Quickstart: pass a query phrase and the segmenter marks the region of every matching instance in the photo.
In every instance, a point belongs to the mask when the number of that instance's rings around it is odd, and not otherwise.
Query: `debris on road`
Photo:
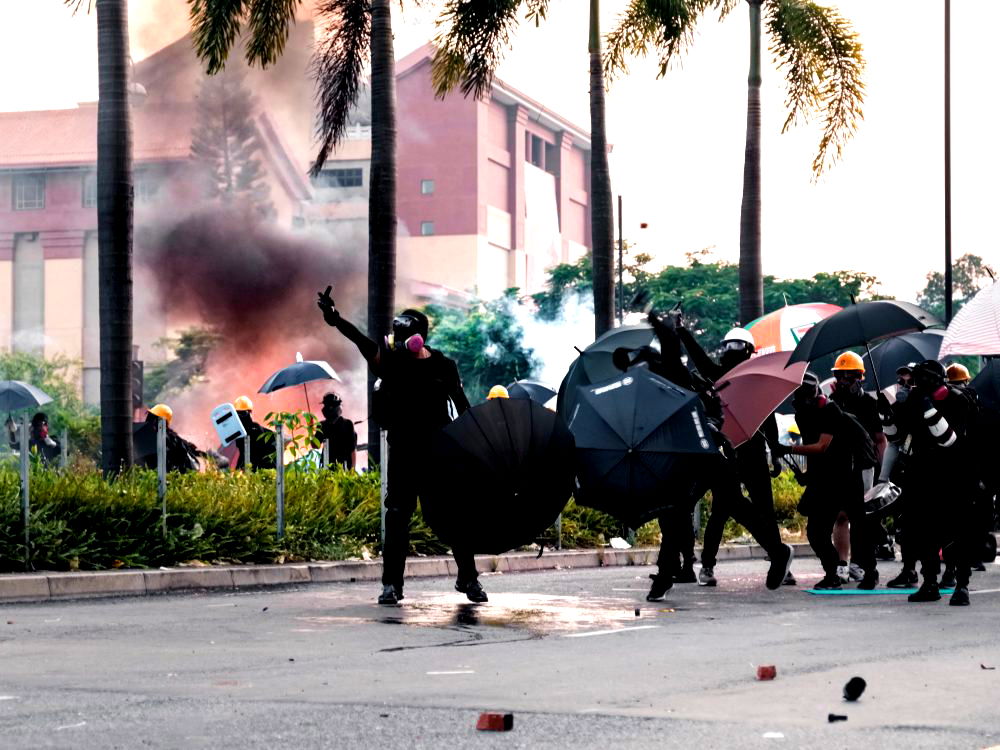
[[[760,681],[767,681],[775,679],[777,673],[776,666],[772,665],[759,665],[757,668],[757,679]]]
[[[848,717],[845,715],[841,715],[830,713],[828,716],[828,722],[833,723],[843,721],[847,721]]]
[[[866,689],[866,682],[863,678],[855,676],[850,679],[845,685],[843,691],[843,696],[846,701],[855,701],[859,699]]]
[[[981,663],[981,669],[986,670],[994,670],[997,668],[994,666],[988,666],[985,664]]]
[[[504,714],[487,712],[480,714],[476,727],[479,731],[511,731],[513,727],[513,713],[508,713]]]
[[[638,617],[640,616],[640,608],[636,607],[634,611],[635,616]]]
[[[784,734],[780,732],[765,732],[762,736],[762,738],[767,739],[784,739]]]

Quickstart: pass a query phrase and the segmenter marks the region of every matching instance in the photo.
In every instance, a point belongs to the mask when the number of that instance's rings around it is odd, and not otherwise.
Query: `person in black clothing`
[[[915,544],[911,543],[912,524],[907,525],[908,465],[910,460],[909,441],[889,440],[882,461],[879,478],[879,482],[893,481],[901,489],[901,495],[891,510],[894,540],[899,544],[902,562],[902,568],[899,574],[885,583],[888,588],[910,588],[916,586],[919,580],[916,568],[918,562]],[[891,426],[899,422],[901,410],[909,397],[912,386],[912,363],[897,369],[897,385],[894,402],[890,404],[886,396],[880,392],[877,403],[881,418]]]
[[[807,456],[806,488],[799,505],[799,511],[808,517],[807,538],[824,568],[825,577],[814,587],[820,589],[841,589],[841,580],[837,573],[839,555],[832,541],[831,530],[840,512],[845,511],[852,524],[852,533],[858,530],[853,545],[857,547],[865,574],[858,588],[869,590],[874,589],[877,583],[874,561],[874,550],[863,535],[864,523],[860,522],[865,517],[863,477],[854,454],[851,431],[843,411],[834,402],[826,400],[821,391],[818,378],[813,372],[807,372],[800,387],[793,394],[796,421],[804,443],[793,446],[771,446],[776,455],[794,454]]]
[[[690,514],[694,505],[707,490],[711,490],[714,504],[728,509],[727,513],[743,525],[766,551],[771,561],[766,583],[768,589],[777,589],[788,575],[793,555],[792,546],[782,543],[776,524],[767,524],[743,494],[734,451],[721,431],[723,417],[721,403],[708,381],[687,369],[681,358],[681,329],[676,326],[677,315],[668,321],[651,312],[649,320],[661,344],[659,371],[653,371],[677,385],[699,393],[706,410],[709,425],[720,453],[706,458],[706,469],[692,488],[678,488],[680,500],[673,510],[660,519],[662,538],[657,564],[658,569],[647,597],[648,601],[661,601],[672,586],[680,547],[685,536],[684,527],[690,528]]]
[[[767,443],[778,444],[778,428],[772,414],[750,440],[736,448],[735,461],[738,478],[748,493],[756,516],[755,529],[771,537],[771,527],[777,535],[776,521],[770,471],[767,458]],[[723,341],[723,351],[719,363],[714,362],[705,352],[691,333],[682,325],[678,325],[677,334],[695,367],[701,375],[714,383],[739,364],[748,360],[755,352],[754,338],[745,328],[735,328],[728,332]],[[718,502],[713,494],[712,511],[705,529],[702,553],[702,567],[699,573],[699,584],[707,586],[716,586],[714,569],[726,522],[732,515],[732,509],[726,502]],[[790,571],[783,583],[794,586],[795,580]]]
[[[30,453],[39,457],[43,464],[48,465],[55,463],[61,454],[61,447],[58,441],[50,436],[47,416],[41,411],[32,416],[29,438],[29,449]]]
[[[383,590],[378,599],[379,604],[396,604],[403,596],[403,577],[409,545],[409,524],[419,496],[422,475],[429,470],[429,447],[434,433],[451,422],[450,401],[460,415],[471,407],[462,387],[456,363],[438,351],[426,346],[428,323],[426,316],[415,310],[405,310],[393,320],[391,335],[380,345],[363,334],[336,311],[330,287],[319,295],[318,303],[326,322],[356,345],[374,375],[378,378],[372,416],[388,433],[388,487],[385,502],[385,540],[383,548]],[[489,600],[479,581],[473,552],[456,548],[452,550],[459,570],[455,588],[475,603]]]
[[[250,446],[250,470],[263,469],[275,469],[277,460],[276,437],[275,432],[255,422],[252,415],[253,403],[247,396],[240,396],[234,402],[238,417],[246,430],[249,438]],[[244,469],[246,465],[246,459],[244,453],[244,440],[237,440],[238,455],[235,470]]]
[[[199,467],[198,457],[204,457],[205,453],[201,451],[193,444],[179,436],[170,426],[174,412],[164,404],[157,404],[148,411],[145,420],[144,431],[149,430],[155,435],[158,420],[162,418],[166,423],[166,471],[184,473],[192,471],[197,471]],[[155,452],[139,454],[137,449],[135,465],[154,470],[157,468],[157,456]],[[138,437],[135,444],[138,445]]]
[[[336,393],[331,392],[325,395],[322,402],[322,413],[324,418],[317,429],[315,436],[320,443],[328,441],[328,468],[341,467],[352,471],[356,464],[357,435],[353,423],[342,416],[342,401]]]
[[[961,392],[945,383],[945,368],[936,360],[926,360],[913,367],[913,386],[901,409],[896,412],[883,411],[884,430],[891,441],[908,443],[912,457],[908,467],[906,506],[908,525],[914,531],[912,540],[921,563],[922,586],[908,598],[912,602],[938,601],[941,597],[938,581],[940,569],[939,550],[944,549],[955,561],[956,585],[949,604],[960,606],[969,605],[970,560],[974,542],[969,539],[973,473],[969,464],[967,433],[970,416],[969,401]]]

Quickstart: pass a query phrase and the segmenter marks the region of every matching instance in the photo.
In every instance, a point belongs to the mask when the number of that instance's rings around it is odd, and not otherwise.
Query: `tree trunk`
[[[126,0],[96,0],[98,38],[99,94],[97,137],[97,196],[99,275],[102,464],[105,475],[114,475],[132,465],[132,270],[133,190],[132,173],[132,140],[129,103],[129,50]]]
[[[763,315],[763,296],[761,250],[761,201],[760,166],[761,114],[760,98],[761,76],[761,0],[748,0],[750,14],[751,56],[748,91],[747,124],[743,191],[740,228],[739,284],[740,290],[740,323],[746,324]]]
[[[609,169],[605,115],[605,87],[599,25],[599,0],[590,0],[590,37],[589,42],[590,64],[591,163],[591,188],[590,193],[594,308],[595,314],[595,336],[599,336],[614,327],[614,236],[612,198]]]
[[[371,97],[372,143],[370,168],[368,284],[369,288],[367,322],[369,336],[377,341],[389,333],[393,316],[396,261],[396,98],[393,39],[391,23],[391,0],[372,0],[371,55]],[[369,420],[368,439],[370,459],[379,460],[379,429]],[[374,377],[369,374],[369,405],[371,400]]]

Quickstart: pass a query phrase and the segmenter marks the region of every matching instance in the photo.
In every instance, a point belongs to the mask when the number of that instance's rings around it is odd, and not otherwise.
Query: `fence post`
[[[322,442],[322,450],[321,467],[325,469],[329,467],[329,440],[327,439]]]
[[[64,430],[62,434],[62,439],[60,449],[61,468],[66,469],[68,466],[68,430]]]
[[[243,440],[244,470],[248,473],[251,469],[251,455],[250,451],[251,445],[251,437],[249,432]]]
[[[30,451],[29,436],[30,424],[28,415],[26,412],[22,417],[20,435],[20,457],[22,500],[22,515],[24,530],[24,558],[25,570],[30,570],[30,531],[29,527],[30,513]]]
[[[280,423],[277,425],[275,453],[276,463],[276,494],[277,516],[277,529],[276,538],[279,540],[283,539],[284,533],[284,511],[285,491],[284,456],[284,425]]]
[[[167,517],[166,494],[166,420],[161,417],[157,419],[156,447],[157,457],[158,495],[161,505],[161,523],[163,536],[167,537]]]
[[[383,545],[385,541],[385,531],[386,509],[385,503],[388,490],[388,473],[389,447],[387,441],[387,432],[383,429],[379,432],[380,438],[380,539]]]
[[[562,549],[562,513],[560,513],[556,521],[556,528],[557,534],[556,547],[557,551]]]

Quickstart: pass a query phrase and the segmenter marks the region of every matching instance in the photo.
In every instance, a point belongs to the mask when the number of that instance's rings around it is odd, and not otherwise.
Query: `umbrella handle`
[[[881,392],[881,388],[878,377],[877,370],[872,355],[870,347],[868,341],[865,342],[866,350],[868,355],[869,361],[872,367],[872,371],[877,391]]]

